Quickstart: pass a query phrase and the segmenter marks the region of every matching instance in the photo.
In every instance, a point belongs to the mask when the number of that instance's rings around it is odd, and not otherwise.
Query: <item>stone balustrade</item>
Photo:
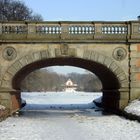
[[[0,22],[0,42],[7,42],[12,41],[10,42],[19,41],[36,41],[55,42],[59,42],[64,40],[67,41],[80,41],[82,40],[88,42],[88,41],[92,41],[92,42],[96,41],[100,42],[105,41],[110,42],[108,41],[133,42],[140,42],[140,22],[138,21],[117,22],[76,22],[70,21],[72,22],[65,21],[61,21],[63,22]]]

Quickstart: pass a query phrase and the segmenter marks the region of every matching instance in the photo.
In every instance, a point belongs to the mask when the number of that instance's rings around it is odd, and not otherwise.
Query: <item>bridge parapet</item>
[[[0,40],[1,42],[10,41],[24,41],[42,41],[49,42],[49,41],[53,42],[66,40],[64,41],[71,41],[69,40],[75,41],[79,41],[84,40],[82,41],[103,42],[105,41],[110,42],[114,41],[129,42],[140,42],[140,22],[138,21],[118,22],[72,22],[65,21],[61,22],[0,22]]]

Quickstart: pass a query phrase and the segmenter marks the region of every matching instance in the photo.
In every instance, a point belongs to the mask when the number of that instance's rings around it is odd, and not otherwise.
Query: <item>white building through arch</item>
[[[64,86],[64,91],[67,92],[75,92],[77,88],[77,84],[74,84],[71,79],[68,79]]]

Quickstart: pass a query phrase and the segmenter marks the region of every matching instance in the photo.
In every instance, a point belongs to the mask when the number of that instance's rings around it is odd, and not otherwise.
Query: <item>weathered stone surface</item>
[[[8,69],[8,73],[13,74],[11,75],[15,75],[17,71],[17,70],[13,65]]]
[[[24,56],[26,57],[26,61],[28,65],[29,64],[33,62],[33,59],[31,54]]]
[[[2,83],[1,87],[8,88],[12,88],[12,82],[11,84],[12,80],[11,79],[9,80],[3,80]]]
[[[136,58],[140,58],[140,52],[134,51],[131,52],[131,57]]]
[[[132,88],[139,88],[140,86],[140,82],[134,81],[132,81],[130,85]],[[132,94],[133,94],[133,93],[132,92]]]
[[[134,73],[138,72],[139,74],[140,70],[140,67],[132,66],[131,67],[130,72],[133,73]]]
[[[129,90],[129,81],[127,80],[122,82],[121,83],[121,87],[124,88],[128,88]]]
[[[75,57],[77,56],[77,53],[75,48],[70,48],[68,54],[70,55],[68,56]]]
[[[105,56],[101,54],[100,54],[98,58],[98,62],[102,64],[104,64],[105,58]]]
[[[7,47],[3,50],[3,57],[4,59],[9,61],[13,60],[17,57],[17,53],[15,49],[15,48],[9,46]]]
[[[116,69],[114,69],[114,73],[117,75],[118,75],[123,72],[121,68],[120,67],[116,67]]]
[[[126,73],[122,73],[118,75],[117,76],[121,82],[127,80],[127,78],[125,74]]]
[[[119,101],[119,106],[120,110],[123,110],[128,104],[128,99],[123,99],[125,100],[122,99],[120,100]]]
[[[8,106],[9,108],[10,104],[9,99],[2,99],[1,101],[1,105],[5,106],[6,108]]]
[[[77,53],[75,48],[71,48],[66,44],[61,44],[60,47],[55,49],[55,56],[58,57],[66,57],[70,56],[71,57],[77,56]]]
[[[18,72],[22,67],[22,63],[21,65],[20,61],[16,61],[13,65]]]
[[[111,67],[110,66],[113,61],[107,57],[106,58],[104,62],[104,66],[105,64],[107,67]]]
[[[0,98],[5,100],[9,100],[11,97],[9,93],[5,92],[2,93],[4,94],[0,94]]]
[[[118,60],[116,61],[120,61],[124,59],[125,59],[126,55],[127,55],[127,51],[122,47],[117,47],[119,48],[115,48],[113,52],[113,55],[114,59]]]
[[[94,61],[97,62],[98,62],[99,54],[97,53],[95,53],[94,57]]]
[[[97,52],[92,51],[89,53],[89,57],[87,53],[87,58],[90,57],[90,59],[94,61],[95,59],[95,53]]]
[[[50,57],[50,54],[48,50],[44,50],[40,52],[41,54],[41,59],[45,59]]]
[[[3,79],[3,80],[8,81],[10,81],[12,79],[13,75],[7,72],[4,76]]]
[[[113,72],[117,70],[118,69],[118,65],[115,64],[115,62],[112,62],[109,67]]]
[[[127,91],[122,91],[124,92],[120,92],[120,99],[123,100],[128,100],[129,98],[129,92]]]
[[[33,60],[36,61],[41,59],[41,53],[39,52],[35,52],[31,55],[33,55]]]
[[[129,92],[133,94],[130,94],[130,101],[131,99],[131,101],[135,99],[140,98],[140,88],[138,87],[132,87],[131,90],[131,92]]]
[[[27,61],[26,57],[25,56],[23,57],[19,60],[22,65],[22,66],[26,66],[28,64]]]
[[[95,52],[90,51],[86,50],[85,50],[83,54],[83,58],[85,59],[89,59],[94,60],[95,56]]]

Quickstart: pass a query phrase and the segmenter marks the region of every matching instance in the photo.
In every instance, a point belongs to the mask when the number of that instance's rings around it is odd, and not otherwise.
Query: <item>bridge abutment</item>
[[[111,110],[122,110],[128,105],[129,99],[129,90],[127,89],[121,89],[119,90],[103,90],[103,95],[102,104],[104,108]]]
[[[124,91],[126,90],[122,91],[120,91],[120,95],[118,101],[119,99],[119,108],[117,109],[122,110],[128,105],[129,101],[130,96],[129,98],[130,95],[128,94],[130,94],[128,90]]]
[[[9,114],[12,114],[21,108],[21,101],[20,92],[15,90],[10,90],[2,89],[4,90],[0,90],[0,104],[6,107],[6,108],[9,112]]]

